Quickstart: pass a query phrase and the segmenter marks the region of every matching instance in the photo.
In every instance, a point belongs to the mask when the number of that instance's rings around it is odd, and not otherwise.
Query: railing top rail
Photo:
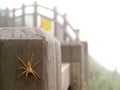
[[[48,8],[41,5],[38,5],[38,7],[41,7],[50,11],[53,11],[53,9]]]

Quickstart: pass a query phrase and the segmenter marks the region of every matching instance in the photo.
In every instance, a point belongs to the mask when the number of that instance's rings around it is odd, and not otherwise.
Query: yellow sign
[[[51,20],[44,17],[41,17],[41,26],[40,27],[46,31],[48,31],[48,33],[51,29]]]

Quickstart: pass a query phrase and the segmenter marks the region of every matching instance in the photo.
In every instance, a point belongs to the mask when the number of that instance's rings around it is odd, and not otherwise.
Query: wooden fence
[[[37,4],[37,2],[33,2],[35,3],[31,5],[24,5],[23,3],[22,7],[16,9],[14,8],[13,10],[9,10],[7,7],[4,11],[0,12],[0,27],[40,27],[39,21],[40,23],[40,18],[38,17],[44,17],[52,21],[53,25],[52,30],[53,28],[53,32],[55,36],[55,38],[56,36],[58,40],[62,42],[65,41],[71,41],[75,39],[76,39],[77,35],[76,37],[76,30],[78,29],[74,29],[68,21],[67,22],[66,16],[67,16],[66,14],[62,15],[59,13],[58,12],[56,6],[54,9],[50,9],[43,6]],[[61,18],[61,21],[63,21],[63,23],[60,23],[60,19],[59,21],[58,18]],[[30,11],[32,12],[28,12],[28,9],[32,10]],[[45,14],[44,11],[47,12],[48,15]],[[72,33],[69,33],[70,32]]]

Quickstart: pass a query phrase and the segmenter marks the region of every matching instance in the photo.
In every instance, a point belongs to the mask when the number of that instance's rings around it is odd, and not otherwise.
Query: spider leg
[[[39,76],[33,69],[33,73],[32,71],[33,75],[34,75],[38,77],[38,79],[41,79],[44,83],[44,80],[40,77]]]
[[[34,77],[42,80],[44,83],[44,80],[43,79],[39,77],[39,76],[33,69],[32,75],[33,73]],[[37,76],[38,77],[36,77],[36,76]]]
[[[32,67],[33,68],[41,62],[41,60],[39,60],[39,61],[35,63]]]
[[[33,73],[39,78],[40,78],[38,74],[33,70]]]
[[[26,65],[24,61],[18,56],[16,55],[18,60],[26,67]]]
[[[33,71],[36,76],[44,82],[44,80],[34,71]]]
[[[27,72],[25,71],[23,72],[18,76],[20,77]]]
[[[26,72],[26,80],[28,76],[28,74],[29,72]]]
[[[36,79],[37,79],[36,75],[34,71],[31,72],[35,78]],[[39,78],[39,77],[38,76],[38,78]]]
[[[22,69],[25,70],[27,68],[23,67],[18,67],[18,69]]]

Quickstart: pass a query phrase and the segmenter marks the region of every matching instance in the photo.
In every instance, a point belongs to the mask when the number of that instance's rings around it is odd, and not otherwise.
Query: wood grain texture
[[[59,76],[58,78],[57,73],[61,73],[56,69],[60,69],[61,59],[58,55],[61,54],[60,50],[57,51],[56,49],[60,49],[60,44],[56,39],[45,32],[37,28],[0,28],[0,90],[58,90],[57,88],[61,86],[61,82],[60,84],[58,80],[62,80],[59,78],[62,76]],[[29,74],[27,79],[26,80],[25,76],[24,74],[21,78],[18,78],[18,77],[22,71],[23,70],[17,70],[18,67],[22,65],[18,59],[17,59],[16,55],[23,59],[25,63],[26,62],[31,59],[31,55],[34,51],[33,63],[35,63],[40,60],[42,61],[41,63],[37,65],[34,69],[42,79],[42,80],[40,79],[36,80],[32,74]]]

